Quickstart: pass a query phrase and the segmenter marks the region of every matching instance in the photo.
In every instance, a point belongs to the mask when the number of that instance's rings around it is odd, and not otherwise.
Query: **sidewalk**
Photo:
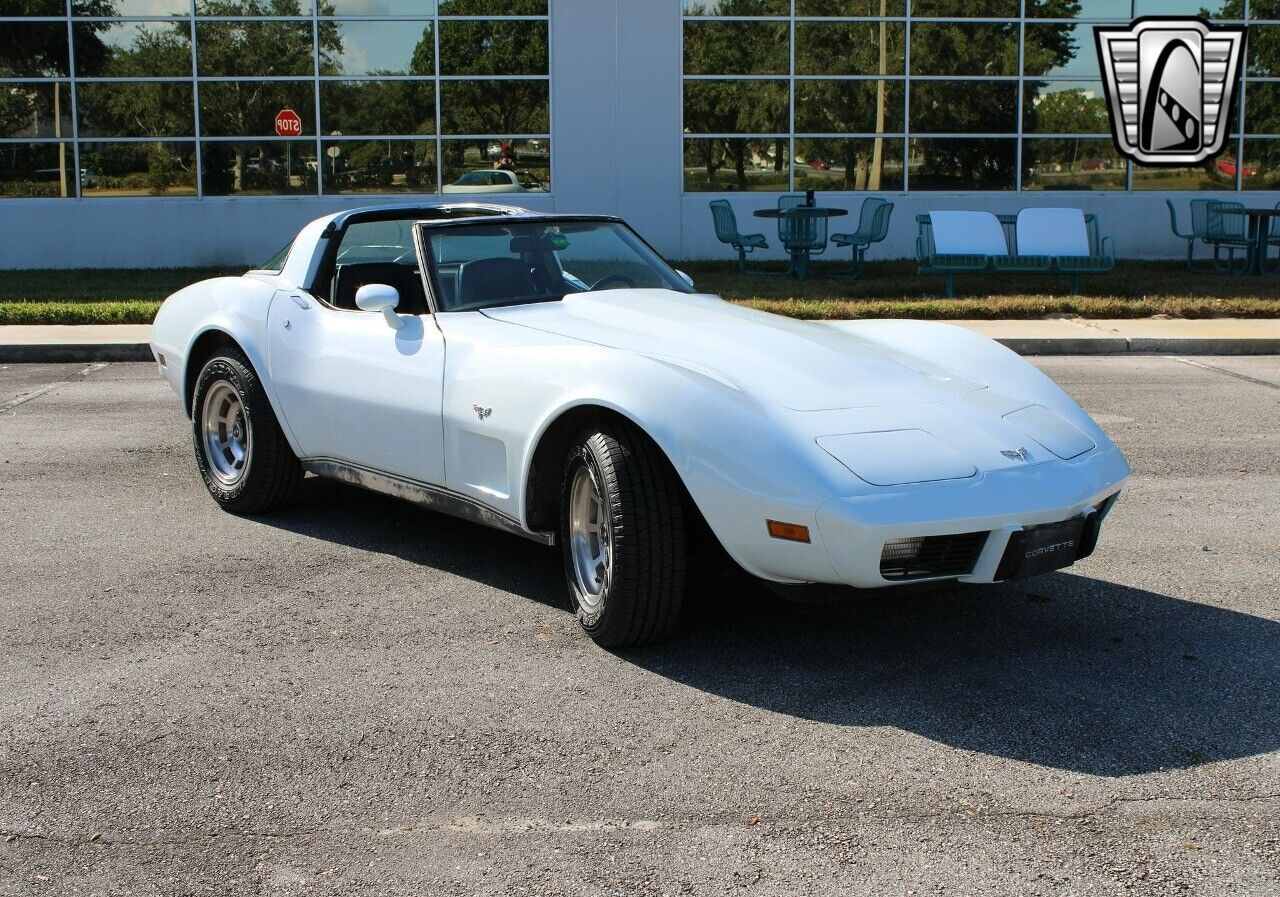
[[[1280,354],[1280,320],[1258,319],[1147,319],[1113,320],[1052,319],[1036,320],[955,321],[951,322],[989,336],[1023,355],[1096,355],[1137,353],[1204,355]],[[147,344],[149,325],[0,325],[0,362],[54,362],[149,361],[153,359]]]

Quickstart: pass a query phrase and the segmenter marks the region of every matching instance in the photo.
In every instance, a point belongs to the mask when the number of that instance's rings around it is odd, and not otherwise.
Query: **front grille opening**
[[[971,573],[990,533],[982,531],[978,532],[949,535],[901,538],[888,541],[883,548],[880,563],[880,573],[885,579],[900,580],[947,576],[959,576]]]

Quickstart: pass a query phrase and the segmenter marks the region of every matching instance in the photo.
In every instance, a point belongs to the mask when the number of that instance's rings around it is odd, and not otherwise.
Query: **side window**
[[[400,294],[399,312],[413,314],[426,311],[425,297],[413,239],[413,221],[404,219],[394,220],[356,222],[347,227],[338,246],[332,277],[327,285],[329,304],[344,310],[357,310],[355,295],[360,287],[369,284],[384,284],[394,287]]]
[[[384,262],[410,264],[416,266],[416,260],[412,230],[412,222],[407,220],[377,221],[351,224],[346,230],[339,246],[336,260],[338,265],[362,262]]]

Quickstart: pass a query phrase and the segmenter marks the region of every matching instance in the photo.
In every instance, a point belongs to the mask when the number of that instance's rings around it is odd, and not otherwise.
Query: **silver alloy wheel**
[[[612,534],[608,512],[591,469],[585,464],[577,469],[570,489],[569,520],[569,545],[580,602],[587,611],[595,611],[602,604],[611,573],[612,557]]]
[[[213,383],[205,393],[201,417],[201,438],[210,471],[222,486],[233,487],[244,477],[249,465],[251,454],[251,430],[239,392],[228,381],[220,380]]]

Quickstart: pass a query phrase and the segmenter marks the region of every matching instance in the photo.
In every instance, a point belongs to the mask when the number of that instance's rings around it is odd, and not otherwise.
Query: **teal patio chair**
[[[739,268],[742,273],[763,273],[761,272],[748,272],[746,265],[746,255],[756,249],[767,249],[768,245],[763,234],[741,234],[738,230],[736,218],[730,203],[723,199],[710,202],[717,237],[719,241],[731,246],[737,251]]]
[[[793,259],[789,271],[802,280],[807,277],[810,257],[824,252],[827,244],[827,225],[828,217],[825,210],[806,207],[798,207],[790,210],[779,219],[783,245]]]
[[[1273,246],[1280,247],[1280,216],[1271,218],[1270,227],[1267,238],[1267,246]],[[1268,268],[1268,257],[1264,254],[1263,258],[1259,260],[1259,264],[1260,270],[1269,273],[1280,273],[1280,253],[1277,254],[1276,264],[1274,268]],[[1280,201],[1275,206],[1276,210],[1280,210]]]
[[[1202,216],[1205,241],[1214,247],[1214,270],[1241,273],[1247,272],[1250,266],[1253,243],[1248,237],[1248,222],[1244,215],[1227,213],[1225,209],[1244,209],[1243,203],[1234,201],[1192,200],[1192,228],[1197,231],[1197,217]],[[1244,252],[1243,266],[1238,269],[1234,268],[1235,253],[1238,249]],[[1229,254],[1225,265],[1220,262],[1220,251],[1225,248]]]
[[[885,240],[894,204],[875,197],[868,197],[862,202],[857,229],[851,233],[832,233],[831,240],[834,246],[841,248],[849,247],[852,251],[852,258],[850,267],[841,272],[841,275],[855,277],[860,274],[866,250],[873,244]]]
[[[781,212],[785,212],[803,205],[805,198],[803,194],[792,194],[779,195],[777,202],[777,209]],[[779,242],[782,242],[784,234],[785,220],[784,216],[780,215],[776,220],[777,226],[777,235]]]
[[[1249,246],[1244,216],[1222,213],[1220,208],[1215,211],[1214,206],[1233,205],[1240,208],[1240,203],[1222,203],[1212,200],[1199,199],[1190,201],[1191,231],[1185,232],[1179,228],[1176,210],[1172,200],[1166,199],[1173,235],[1187,242],[1186,268],[1194,272],[1233,270],[1236,250],[1245,251],[1244,265],[1240,270],[1247,270]],[[1194,249],[1197,239],[1213,249],[1213,259],[1210,268],[1197,267],[1193,259]],[[1221,252],[1225,247],[1228,256],[1225,265],[1221,259]]]

